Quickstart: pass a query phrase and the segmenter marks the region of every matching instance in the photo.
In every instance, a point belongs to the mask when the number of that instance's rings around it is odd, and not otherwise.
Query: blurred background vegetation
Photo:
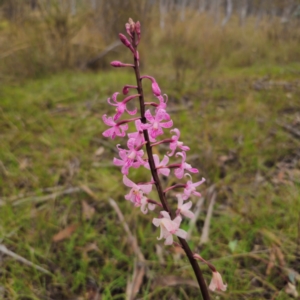
[[[1,42],[0,74],[2,79],[7,79],[35,77],[67,69],[106,68],[111,58],[116,53],[104,55],[112,48],[113,52],[118,51],[118,57],[123,52],[116,42],[118,33],[123,27],[129,15],[135,19],[139,19],[144,24],[143,29],[144,39],[141,49],[143,56],[143,66],[154,65],[158,60],[160,66],[162,62],[171,63],[178,77],[191,68],[198,76],[221,65],[228,67],[247,67],[264,62],[281,64],[299,61],[299,39],[300,5],[298,1],[268,0],[263,1],[253,0],[236,1],[232,0],[197,1],[187,0],[178,1],[172,0],[150,1],[108,1],[92,0],[88,1],[72,0],[1,0],[1,22],[0,26]]]
[[[0,0],[0,267],[0,299],[200,299],[190,266],[178,247],[165,247],[155,239],[159,234],[151,225],[153,214],[143,215],[123,199],[127,189],[123,186],[120,170],[110,163],[116,154],[115,144],[123,142],[104,139],[101,115],[112,113],[105,100],[126,84],[134,84],[134,76],[130,71],[110,68],[111,60],[131,62],[131,54],[116,40],[129,16],[142,24],[140,51],[142,72],[156,77],[163,92],[169,95],[168,109],[176,127],[181,129],[181,138],[191,149],[187,160],[201,171],[194,181],[206,177],[206,184],[200,188],[204,198],[192,200],[200,212],[196,224],[183,223],[184,229],[192,231],[189,243],[193,250],[214,263],[228,285],[227,293],[212,293],[212,299],[298,299],[299,263],[300,159],[300,3],[296,0],[109,0]],[[144,257],[140,256],[110,198],[115,200]],[[134,169],[129,176],[134,181],[149,181],[149,173]],[[205,266],[201,266],[208,284],[212,274]],[[175,177],[164,179],[166,185],[175,184]],[[151,88],[146,84],[147,100],[151,97]],[[160,147],[156,151],[163,155],[167,149]],[[169,202],[177,198],[171,193]]]

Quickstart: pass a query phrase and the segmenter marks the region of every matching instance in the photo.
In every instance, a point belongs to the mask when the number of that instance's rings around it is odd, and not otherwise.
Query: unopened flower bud
[[[138,22],[140,21],[136,22],[135,26],[135,30],[137,34],[138,40],[137,38],[136,45],[140,44],[139,43],[141,38],[141,31],[140,22]]]
[[[130,26],[131,32],[134,32],[135,30],[136,23],[130,18],[129,18],[128,22]]]
[[[138,20],[135,25],[135,30],[138,36],[141,34],[141,30],[140,23]]]
[[[119,61],[113,61],[109,64],[111,64],[111,66],[116,67],[134,67],[134,65],[132,64],[126,64]]]
[[[129,93],[129,89],[132,88],[132,89],[136,89],[139,87],[132,85],[126,85],[124,86],[122,91],[123,95],[127,95]]]
[[[161,91],[156,81],[153,77],[146,75],[142,76],[141,75],[141,79],[147,78],[147,79],[151,80],[152,84],[152,91],[154,95],[158,97],[159,96],[161,96]]]
[[[125,46],[129,48],[132,47],[131,43],[129,41],[126,37],[126,36],[120,33],[119,36],[120,40]]]
[[[155,81],[153,82],[152,83],[152,89],[153,93],[155,96],[159,96],[161,95],[161,91],[156,81]]]
[[[126,23],[125,26],[126,31],[128,35],[132,38],[133,38],[131,30],[131,25],[128,23]]]

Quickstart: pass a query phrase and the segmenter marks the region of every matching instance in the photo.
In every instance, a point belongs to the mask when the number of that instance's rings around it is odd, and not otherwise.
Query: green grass
[[[5,290],[5,299],[94,299],[89,297],[98,290],[104,299],[125,299],[127,280],[133,273],[135,255],[121,223],[108,201],[110,197],[116,200],[147,261],[148,269],[138,296],[144,299],[171,299],[175,294],[178,299],[198,299],[198,290],[188,285],[158,287],[154,280],[162,276],[175,276],[193,280],[193,274],[185,256],[177,260],[172,248],[164,247],[163,256],[167,265],[160,266],[155,249],[159,232],[150,224],[154,214],[143,215],[122,198],[127,190],[123,187],[121,172],[111,165],[115,144],[122,143],[119,138],[114,141],[103,139],[102,132],[105,128],[100,118],[104,114],[113,112],[106,103],[107,97],[127,83],[134,84],[134,77],[123,69],[93,73],[63,73],[36,80],[29,80],[22,84],[2,86],[0,90],[0,142],[0,192],[1,196],[0,219],[0,240],[8,249],[51,272],[47,275],[8,256],[1,257],[0,284]],[[197,178],[205,177],[208,183],[202,187],[203,195],[209,185],[216,184],[217,197],[210,228],[210,241],[205,245],[198,245],[208,206],[207,200],[194,230],[190,244],[195,251],[214,263],[228,285],[228,291],[218,297],[223,299],[289,299],[283,288],[289,275],[277,261],[268,276],[266,272],[271,248],[277,245],[284,256],[285,266],[299,271],[300,266],[296,264],[297,230],[300,205],[299,145],[299,141],[281,128],[276,121],[292,124],[299,122],[299,85],[290,88],[277,84],[267,87],[264,81],[261,89],[253,89],[256,80],[267,75],[275,82],[285,81],[291,84],[297,80],[296,65],[280,66],[254,65],[248,68],[222,69],[196,78],[187,72],[183,85],[170,80],[173,70],[164,69],[158,78],[161,89],[169,95],[169,109],[179,109],[171,113],[176,128],[181,128],[181,140],[190,146],[194,159],[190,162],[201,170]],[[64,188],[88,186],[94,195],[82,191],[41,201],[35,198],[53,193],[52,187]],[[77,228],[69,238],[57,243],[52,241],[53,236],[66,227],[77,223]],[[82,201],[85,201],[97,211],[89,221],[82,216]],[[149,174],[143,170],[132,170],[130,179],[149,181]],[[210,271],[202,265],[206,281],[210,281]],[[104,147],[103,155],[95,156],[98,147]],[[87,251],[89,244],[96,244],[95,250]],[[172,176],[166,184],[171,184],[176,179]],[[163,148],[158,148],[159,153],[164,154]],[[188,230],[188,222],[182,226]],[[146,93],[151,90],[147,84]]]

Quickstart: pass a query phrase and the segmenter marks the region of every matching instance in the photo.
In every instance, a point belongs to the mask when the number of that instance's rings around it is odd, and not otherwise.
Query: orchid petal
[[[123,177],[123,181],[124,185],[128,186],[126,187],[130,187],[133,188],[138,186],[134,183],[134,182],[129,179],[128,178],[128,177],[124,175]]]

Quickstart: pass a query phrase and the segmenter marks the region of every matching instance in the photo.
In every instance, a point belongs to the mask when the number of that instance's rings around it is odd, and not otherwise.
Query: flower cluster
[[[166,95],[162,95],[160,87],[154,78],[146,75],[140,76],[138,71],[139,61],[139,55],[137,49],[141,36],[141,30],[139,22],[134,23],[130,18],[125,27],[129,38],[122,34],[119,35],[121,41],[133,54],[134,60],[134,64],[127,64],[117,61],[110,63],[114,67],[126,67],[133,68],[136,74],[137,80],[137,85],[125,85],[122,90],[124,97],[123,101],[118,101],[119,93],[115,93],[107,101],[110,105],[115,107],[115,114],[111,117],[103,116],[103,122],[111,128],[103,132],[104,136],[114,139],[116,136],[121,137],[127,136],[127,149],[123,149],[118,143],[117,148],[119,155],[113,161],[114,165],[121,167],[121,171],[123,175],[123,182],[130,190],[125,199],[133,203],[134,207],[140,207],[141,211],[145,214],[153,210],[157,207],[163,207],[163,210],[159,212],[158,218],[153,218],[152,222],[156,227],[160,227],[160,235],[158,239],[165,239],[165,245],[169,245],[173,244],[173,236],[175,235],[182,239],[186,239],[188,233],[180,228],[183,217],[194,218],[194,214],[191,210],[192,205],[192,201],[187,201],[191,195],[201,197],[200,193],[196,191],[197,187],[206,181],[203,177],[201,181],[193,182],[190,173],[198,173],[198,170],[185,161],[187,157],[186,152],[191,149],[180,140],[180,130],[177,128],[170,129],[173,127],[173,122],[166,110],[168,98]],[[159,175],[170,176],[173,174],[180,180],[185,176],[188,180],[184,183],[177,184],[166,189],[161,200],[161,204],[149,198],[150,193],[153,185],[160,185],[159,179]],[[148,183],[136,183],[129,179],[128,176],[131,168],[139,168],[142,167],[151,170],[152,177]],[[166,200],[166,194],[169,190],[181,188],[182,192],[176,194],[177,200],[177,211],[173,214],[168,208]],[[141,84],[144,79],[150,80],[154,99],[152,102],[145,102]],[[156,154],[152,154],[152,148],[162,143],[167,144],[170,150],[161,158]],[[128,102],[140,104],[141,116],[129,119],[119,120],[126,111],[131,116],[136,116],[139,107],[129,110],[127,106]],[[135,131],[128,133],[128,123],[135,123]],[[169,131],[171,137],[160,140],[160,137]],[[137,92],[128,96],[130,90],[137,90]],[[175,163],[169,164],[170,158],[176,159]]]

